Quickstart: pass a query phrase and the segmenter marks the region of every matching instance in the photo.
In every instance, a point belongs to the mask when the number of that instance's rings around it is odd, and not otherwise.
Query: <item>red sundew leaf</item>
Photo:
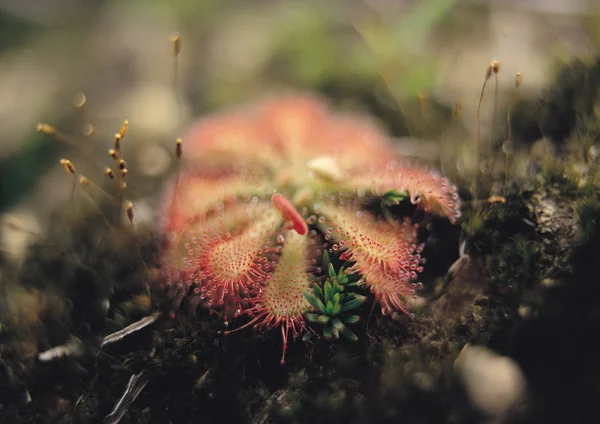
[[[412,287],[409,283],[414,280],[422,269],[422,260],[420,253],[422,246],[416,245],[417,237],[416,226],[407,221],[395,226],[384,220],[378,220],[369,213],[361,211],[328,205],[323,205],[321,209],[335,229],[331,234],[335,241],[343,245],[346,250],[346,260],[355,263],[348,269],[348,273],[359,273],[365,283],[375,295],[382,307],[383,314],[395,310],[408,312],[408,308],[403,299],[410,294]]]
[[[291,222],[294,230],[300,235],[304,235],[308,232],[308,228],[306,223],[304,219],[300,214],[292,203],[284,196],[279,193],[275,193],[272,197],[272,202],[275,207],[281,211],[287,220]]]
[[[185,296],[193,285],[195,294],[202,297],[200,300],[207,304],[207,287],[199,270],[198,261],[209,247],[215,244],[218,239],[228,240],[241,233],[253,222],[273,211],[270,202],[252,202],[238,202],[224,205],[223,209],[209,214],[196,221],[191,221],[182,227],[182,231],[172,232],[165,242],[160,257],[162,279],[166,297]],[[236,300],[232,305],[235,311],[239,306]],[[176,303],[180,303],[180,298]]]
[[[279,97],[265,101],[256,108],[258,119],[273,130],[277,135],[288,157],[294,159],[296,155],[315,154],[321,151],[323,144],[318,137],[314,137],[327,116],[328,112],[326,104],[315,96],[298,94]]]
[[[310,288],[312,284],[307,271],[310,264],[310,251],[311,239],[306,235],[301,235],[290,229],[283,234],[284,242],[281,256],[273,272],[269,277],[268,281],[259,294],[253,297],[255,306],[246,311],[255,318],[237,330],[253,325],[257,328],[267,329],[281,326],[283,345],[281,362],[284,363],[287,346],[288,334],[291,329],[294,339],[305,326],[304,313],[310,308],[310,304],[304,295]]]
[[[281,256],[270,279],[261,294],[260,301],[263,307],[268,310],[275,320],[285,317],[291,318],[303,314],[310,306],[303,293],[309,290],[312,284],[307,271],[310,264],[308,257],[309,239],[307,235],[301,235],[294,231],[287,231],[284,236],[284,243]]]
[[[236,167],[246,169],[270,170],[281,162],[281,148],[277,135],[269,126],[261,124],[255,117],[247,113],[240,112],[214,116],[203,120],[190,129],[184,139],[186,160],[197,165],[221,166],[225,168]]]
[[[170,232],[164,243],[161,259],[162,265],[178,272],[183,268],[189,269],[188,262],[190,258],[198,256],[202,252],[208,241],[219,237],[228,238],[234,234],[238,234],[253,221],[269,212],[271,205],[265,201],[260,202],[239,202],[225,204],[222,209],[203,215],[198,219],[191,219],[181,226],[179,231]]]
[[[414,289],[411,283],[412,279],[405,273],[393,273],[382,268],[374,267],[363,267],[362,277],[366,284],[374,295],[376,300],[381,306],[382,315],[390,315],[397,311],[410,315],[410,308],[405,299],[414,293]]]
[[[412,203],[420,206],[427,212],[431,212],[445,216],[453,223],[457,222],[461,215],[460,208],[460,201],[456,188],[445,178],[426,168],[390,160],[385,166],[363,167],[354,169],[348,172],[344,180],[344,184],[355,189],[359,193],[370,193],[376,196],[382,196],[391,190],[404,191],[408,192]]]
[[[264,255],[272,244],[275,235],[283,223],[283,217],[277,209],[271,208],[266,213],[249,223],[244,229],[237,233],[220,233],[213,236],[208,236],[203,239],[198,254],[189,260],[189,266],[195,270],[201,283],[201,290],[206,292],[209,307],[222,307],[225,303],[241,307],[242,297],[246,297],[264,286],[272,273],[272,264]]]
[[[360,165],[369,165],[373,166],[380,163],[385,163],[396,157],[386,133],[372,121],[363,117],[347,115],[338,115],[330,119],[323,125],[318,138],[323,145],[328,149],[328,153],[335,161],[341,172]]]
[[[167,195],[163,199],[163,208],[164,214],[162,231],[166,234],[172,231],[178,232],[185,231],[189,224],[203,219],[208,214],[215,211],[226,203],[240,199],[248,201],[254,196],[262,198],[267,196],[270,191],[270,183],[256,177],[231,172],[205,171],[193,171],[181,175],[176,190],[174,185],[167,191]]]
[[[374,266],[394,272],[399,272],[405,270],[407,263],[416,247],[416,227],[406,223],[394,227],[387,220],[377,219],[370,213],[350,208],[327,205],[321,205],[321,211],[335,228],[332,233],[332,237],[339,242],[347,249],[346,260],[358,262],[349,270],[362,272],[363,268]]]

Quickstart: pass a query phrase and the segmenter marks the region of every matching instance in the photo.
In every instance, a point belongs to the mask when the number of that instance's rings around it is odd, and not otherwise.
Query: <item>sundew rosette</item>
[[[348,271],[357,274],[374,295],[384,314],[409,311],[406,300],[418,286],[415,281],[422,269],[422,245],[417,244],[417,227],[407,220],[395,222],[370,213],[368,205],[391,194],[405,196],[414,204],[426,211],[446,216],[453,224],[461,215],[455,186],[431,170],[407,163],[395,153],[386,134],[367,117],[333,113],[321,99],[306,95],[289,95],[266,101],[252,107],[207,117],[192,127],[184,139],[187,170],[166,190],[163,219],[161,225],[164,241],[161,255],[162,283],[161,288],[176,309],[184,296],[188,296],[191,304],[224,311],[226,316],[234,318],[246,313],[253,318],[246,324],[260,328],[281,327],[285,348],[290,330],[295,337],[304,327],[303,313],[312,308],[302,293],[312,285],[311,275],[322,276],[318,261],[324,249],[341,252],[342,257],[352,263]]]

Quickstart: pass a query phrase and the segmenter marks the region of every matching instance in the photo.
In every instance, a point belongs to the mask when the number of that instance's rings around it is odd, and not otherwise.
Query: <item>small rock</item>
[[[507,415],[513,411],[525,394],[525,388],[526,382],[521,370],[514,360],[508,357],[502,356],[484,347],[466,344],[454,363],[454,370],[464,386],[470,401],[479,411],[498,422],[503,422]]]
[[[533,311],[531,307],[526,305],[520,305],[517,311],[519,316],[524,319],[530,318],[532,315]]]
[[[549,288],[556,287],[561,284],[560,283],[559,281],[551,278],[546,278],[541,281],[541,285],[545,288]]]

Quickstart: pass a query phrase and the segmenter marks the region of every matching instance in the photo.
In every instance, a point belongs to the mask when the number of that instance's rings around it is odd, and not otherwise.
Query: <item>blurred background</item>
[[[88,177],[99,180],[110,159],[106,152],[124,119],[131,121],[123,147],[130,171],[145,182],[131,187],[142,195],[157,192],[157,187],[173,167],[173,144],[193,119],[211,111],[283,90],[316,90],[342,106],[372,112],[402,142],[397,145],[403,154],[431,161],[456,180],[467,179],[474,166],[472,142],[477,128],[475,117],[485,72],[491,60],[500,61],[498,105],[500,111],[511,99],[516,71],[524,75],[521,95],[536,94],[552,77],[557,65],[574,57],[592,57],[600,44],[600,2],[594,0],[390,0],[302,1],[284,0],[228,1],[204,0],[0,0],[0,211],[15,213],[23,220],[35,215],[25,226],[36,229],[43,211],[62,206],[69,198],[71,181],[57,161],[66,156]],[[482,105],[482,129],[484,140],[492,129],[493,89],[489,89]],[[59,142],[34,130],[38,122],[48,122],[68,135],[69,143]],[[181,34],[182,51],[175,63],[171,36]],[[502,125],[495,126],[502,139]]]

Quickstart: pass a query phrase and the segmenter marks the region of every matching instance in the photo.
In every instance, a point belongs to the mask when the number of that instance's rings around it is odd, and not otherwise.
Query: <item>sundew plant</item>
[[[460,218],[460,206],[456,188],[446,179],[426,168],[409,163],[397,155],[387,135],[369,117],[332,112],[322,99],[306,94],[289,94],[262,101],[257,104],[207,117],[192,127],[184,139],[186,167],[166,189],[163,196],[160,229],[163,241],[160,255],[161,279],[154,291],[162,297],[173,315],[185,296],[191,305],[223,311],[226,319],[249,316],[251,320],[242,327],[253,326],[259,329],[281,328],[283,342],[283,363],[290,331],[295,337],[306,328],[305,314],[315,310],[308,292],[328,272],[320,261],[324,251],[339,254],[339,258],[348,262],[347,274],[358,276],[358,281],[372,292],[384,315],[400,312],[411,315],[408,300],[420,286],[416,279],[423,268],[422,246],[417,239],[417,224],[373,211],[373,205],[396,203],[405,199],[428,213],[443,215],[454,223]]]

